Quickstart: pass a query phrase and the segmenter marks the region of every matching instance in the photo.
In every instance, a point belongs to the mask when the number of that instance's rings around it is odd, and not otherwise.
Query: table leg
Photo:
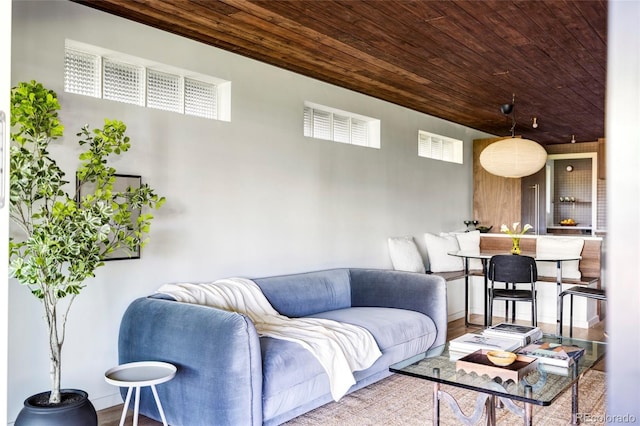
[[[434,383],[433,388],[433,408],[434,406],[433,420],[432,422],[433,426],[439,426],[440,408],[440,406],[438,394],[440,388],[440,384],[438,383]]]
[[[494,395],[489,395],[486,401],[485,406],[487,417],[486,422],[487,426],[496,426],[496,399]]]
[[[484,285],[484,299],[483,303],[484,313],[484,320],[483,324],[477,324],[469,322],[469,284],[469,270],[468,266],[469,258],[465,257],[463,259],[464,263],[465,287],[465,327],[474,326],[481,326],[484,324],[485,329],[488,325],[487,309],[488,305],[488,280],[486,274],[486,259],[481,259],[483,265]]]
[[[133,426],[138,426],[139,403],[140,397],[140,386],[136,386],[135,389],[135,400],[134,409]]]
[[[433,386],[433,397],[434,405],[433,426],[439,426],[440,410],[440,403],[442,399],[447,403],[460,423],[466,425],[473,425],[477,424],[486,411],[487,425],[491,426],[495,426],[495,407],[496,401],[494,396],[492,395],[479,392],[477,397],[475,406],[473,412],[468,415],[463,412],[457,400],[450,394],[445,391],[441,390],[439,383],[435,382]],[[436,379],[440,377],[440,369],[436,367],[433,370],[433,374]]]
[[[160,415],[164,426],[168,426],[167,423],[165,416],[155,385],[151,385],[151,387]]]
[[[560,294],[562,291],[562,270],[561,261],[557,261],[557,271],[556,269],[557,275],[556,274],[557,282],[556,280],[557,288],[557,296],[556,294],[557,303],[556,336],[560,336],[561,334],[560,325],[561,323],[560,319],[559,314],[561,310],[561,305],[562,301],[560,298]]]
[[[126,416],[130,402],[131,398],[131,394],[133,389],[133,387],[129,387],[127,393],[120,421],[119,426],[124,426]]]
[[[524,409],[525,413],[524,420],[524,425],[527,426],[532,426],[533,424],[533,404],[529,403],[524,403]]]
[[[438,382],[434,382],[433,387],[433,407],[434,411],[433,416],[433,420],[432,422],[433,426],[439,426],[440,410],[440,401],[439,397],[440,385]],[[439,372],[440,372],[439,368],[434,368],[433,370],[435,377],[439,377]]]
[[[578,408],[579,387],[578,389],[579,380],[576,380],[572,386],[572,408],[571,421],[571,425],[578,425],[578,420],[577,415],[579,407]],[[573,363],[573,377],[577,377],[577,363]]]
[[[463,259],[464,265],[464,269],[465,291],[465,327],[469,327],[470,323],[468,318],[469,314],[469,283],[468,262],[468,258],[464,257]]]
[[[525,402],[524,405],[524,426],[533,426],[533,404]],[[532,394],[532,386],[526,384],[525,389],[525,397],[531,398]]]
[[[483,258],[482,261],[483,276],[484,290],[484,327],[487,328],[492,319],[488,319],[488,293],[487,260]]]

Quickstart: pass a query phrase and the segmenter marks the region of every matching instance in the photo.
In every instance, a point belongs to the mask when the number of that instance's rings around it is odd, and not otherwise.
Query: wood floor
[[[123,407],[123,403],[98,412],[98,422],[99,426],[118,426]],[[574,337],[582,339],[602,341],[606,340],[604,331],[605,322],[603,321],[588,329],[574,328]],[[448,323],[448,340],[455,338],[468,332],[477,332],[481,331],[482,327],[465,327],[463,318]],[[160,426],[163,424],[140,415],[138,426]],[[538,324],[543,331],[549,333],[555,333],[555,324]],[[133,410],[130,408],[125,424],[130,426],[133,422]],[[478,315],[470,317],[472,322],[478,323],[482,321],[482,316]],[[593,368],[597,370],[604,371],[604,359]],[[500,318],[494,318],[494,324],[503,320]],[[528,322],[516,321],[527,326]]]

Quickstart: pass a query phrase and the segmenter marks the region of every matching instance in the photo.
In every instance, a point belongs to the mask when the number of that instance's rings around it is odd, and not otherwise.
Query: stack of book
[[[584,354],[585,349],[581,347],[557,344],[548,342],[546,343],[533,343],[520,349],[517,353],[528,356],[536,357],[539,363],[563,367],[568,367],[572,365]]]
[[[519,340],[519,346],[524,346],[537,341],[543,337],[543,331],[538,327],[521,325],[504,322],[490,327],[481,332],[483,336],[511,339]]]
[[[519,340],[513,339],[506,339],[498,337],[488,336],[471,333],[468,333],[450,341],[449,344],[449,349],[450,359],[456,360],[468,354],[476,351],[480,349],[493,350],[513,351],[522,346]]]

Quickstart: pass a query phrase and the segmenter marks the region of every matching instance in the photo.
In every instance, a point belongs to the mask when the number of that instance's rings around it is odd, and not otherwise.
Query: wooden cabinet
[[[522,194],[521,213],[522,224],[528,223],[534,227],[531,233],[543,235],[547,233],[546,224],[546,211],[545,207],[546,195],[546,168],[544,167],[539,171],[532,175],[521,178],[521,190]]]
[[[483,149],[490,144],[502,138],[474,139],[473,148],[473,218],[479,220],[481,225],[493,226],[492,233],[499,233],[502,223],[510,226],[515,222],[521,222],[522,191],[520,178],[506,178],[493,175],[488,172],[480,165],[479,156]]]
[[[606,149],[605,138],[599,138],[598,141],[598,179],[606,179]]]

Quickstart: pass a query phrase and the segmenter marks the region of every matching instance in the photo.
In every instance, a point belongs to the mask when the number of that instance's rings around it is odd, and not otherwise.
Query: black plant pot
[[[28,398],[24,401],[24,405],[15,422],[15,426],[97,426],[98,423],[96,411],[89,399],[87,393],[81,390],[71,389],[62,389],[62,402],[54,405],[48,404],[49,391],[34,395]]]

